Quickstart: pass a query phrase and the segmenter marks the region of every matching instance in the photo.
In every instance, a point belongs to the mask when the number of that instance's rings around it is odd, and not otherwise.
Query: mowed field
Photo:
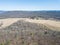
[[[46,26],[51,29],[55,30],[60,31],[60,21],[51,20],[39,19],[40,20],[26,18],[9,18],[5,19],[0,19],[0,25],[2,22],[2,26],[1,24],[0,28],[4,28],[20,20],[27,21],[25,22],[37,23],[42,24]]]

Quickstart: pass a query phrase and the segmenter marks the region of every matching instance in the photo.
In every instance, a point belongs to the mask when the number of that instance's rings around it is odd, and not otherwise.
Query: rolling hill
[[[56,25],[59,24],[60,27],[60,24],[58,22],[57,23],[55,21],[51,21],[51,20],[36,20],[36,19],[28,19],[28,18],[7,18],[6,20],[5,19],[3,20],[3,25],[2,25],[3,27],[2,28],[0,28],[0,45],[60,45],[60,31],[59,30],[55,30],[55,28],[54,29],[51,29],[50,28],[44,25],[44,23],[46,23],[46,25],[48,24],[52,26],[54,25],[55,26],[54,24],[56,24]],[[10,23],[9,21],[11,21]],[[48,23],[46,23],[47,21]],[[53,22],[53,25],[52,22]],[[57,27],[58,27],[58,26]],[[4,28],[3,28],[4,27]]]

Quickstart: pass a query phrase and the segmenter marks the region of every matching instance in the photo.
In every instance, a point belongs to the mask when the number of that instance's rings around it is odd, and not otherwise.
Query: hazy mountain
[[[0,11],[0,14],[6,12],[4,11]]]
[[[25,17],[29,17],[38,16],[44,18],[51,18],[60,19],[60,11],[4,11],[4,13],[0,12],[0,18],[10,18],[8,17],[15,18]]]

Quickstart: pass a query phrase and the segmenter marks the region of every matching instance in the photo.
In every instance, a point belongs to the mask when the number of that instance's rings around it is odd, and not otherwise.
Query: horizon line
[[[1,11],[60,11],[60,10],[0,10]]]

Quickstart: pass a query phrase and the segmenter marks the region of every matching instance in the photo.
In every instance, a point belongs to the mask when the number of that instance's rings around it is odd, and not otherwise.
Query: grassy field
[[[4,24],[0,27],[5,27],[10,25],[18,21],[18,20],[22,20],[33,23],[38,23],[46,25],[52,27],[50,28],[55,27],[56,30],[56,28],[60,30],[59,27],[60,29],[60,21],[48,20],[41,19],[41,20],[32,19],[26,18],[9,18],[7,19],[0,19],[0,23],[2,23]]]

